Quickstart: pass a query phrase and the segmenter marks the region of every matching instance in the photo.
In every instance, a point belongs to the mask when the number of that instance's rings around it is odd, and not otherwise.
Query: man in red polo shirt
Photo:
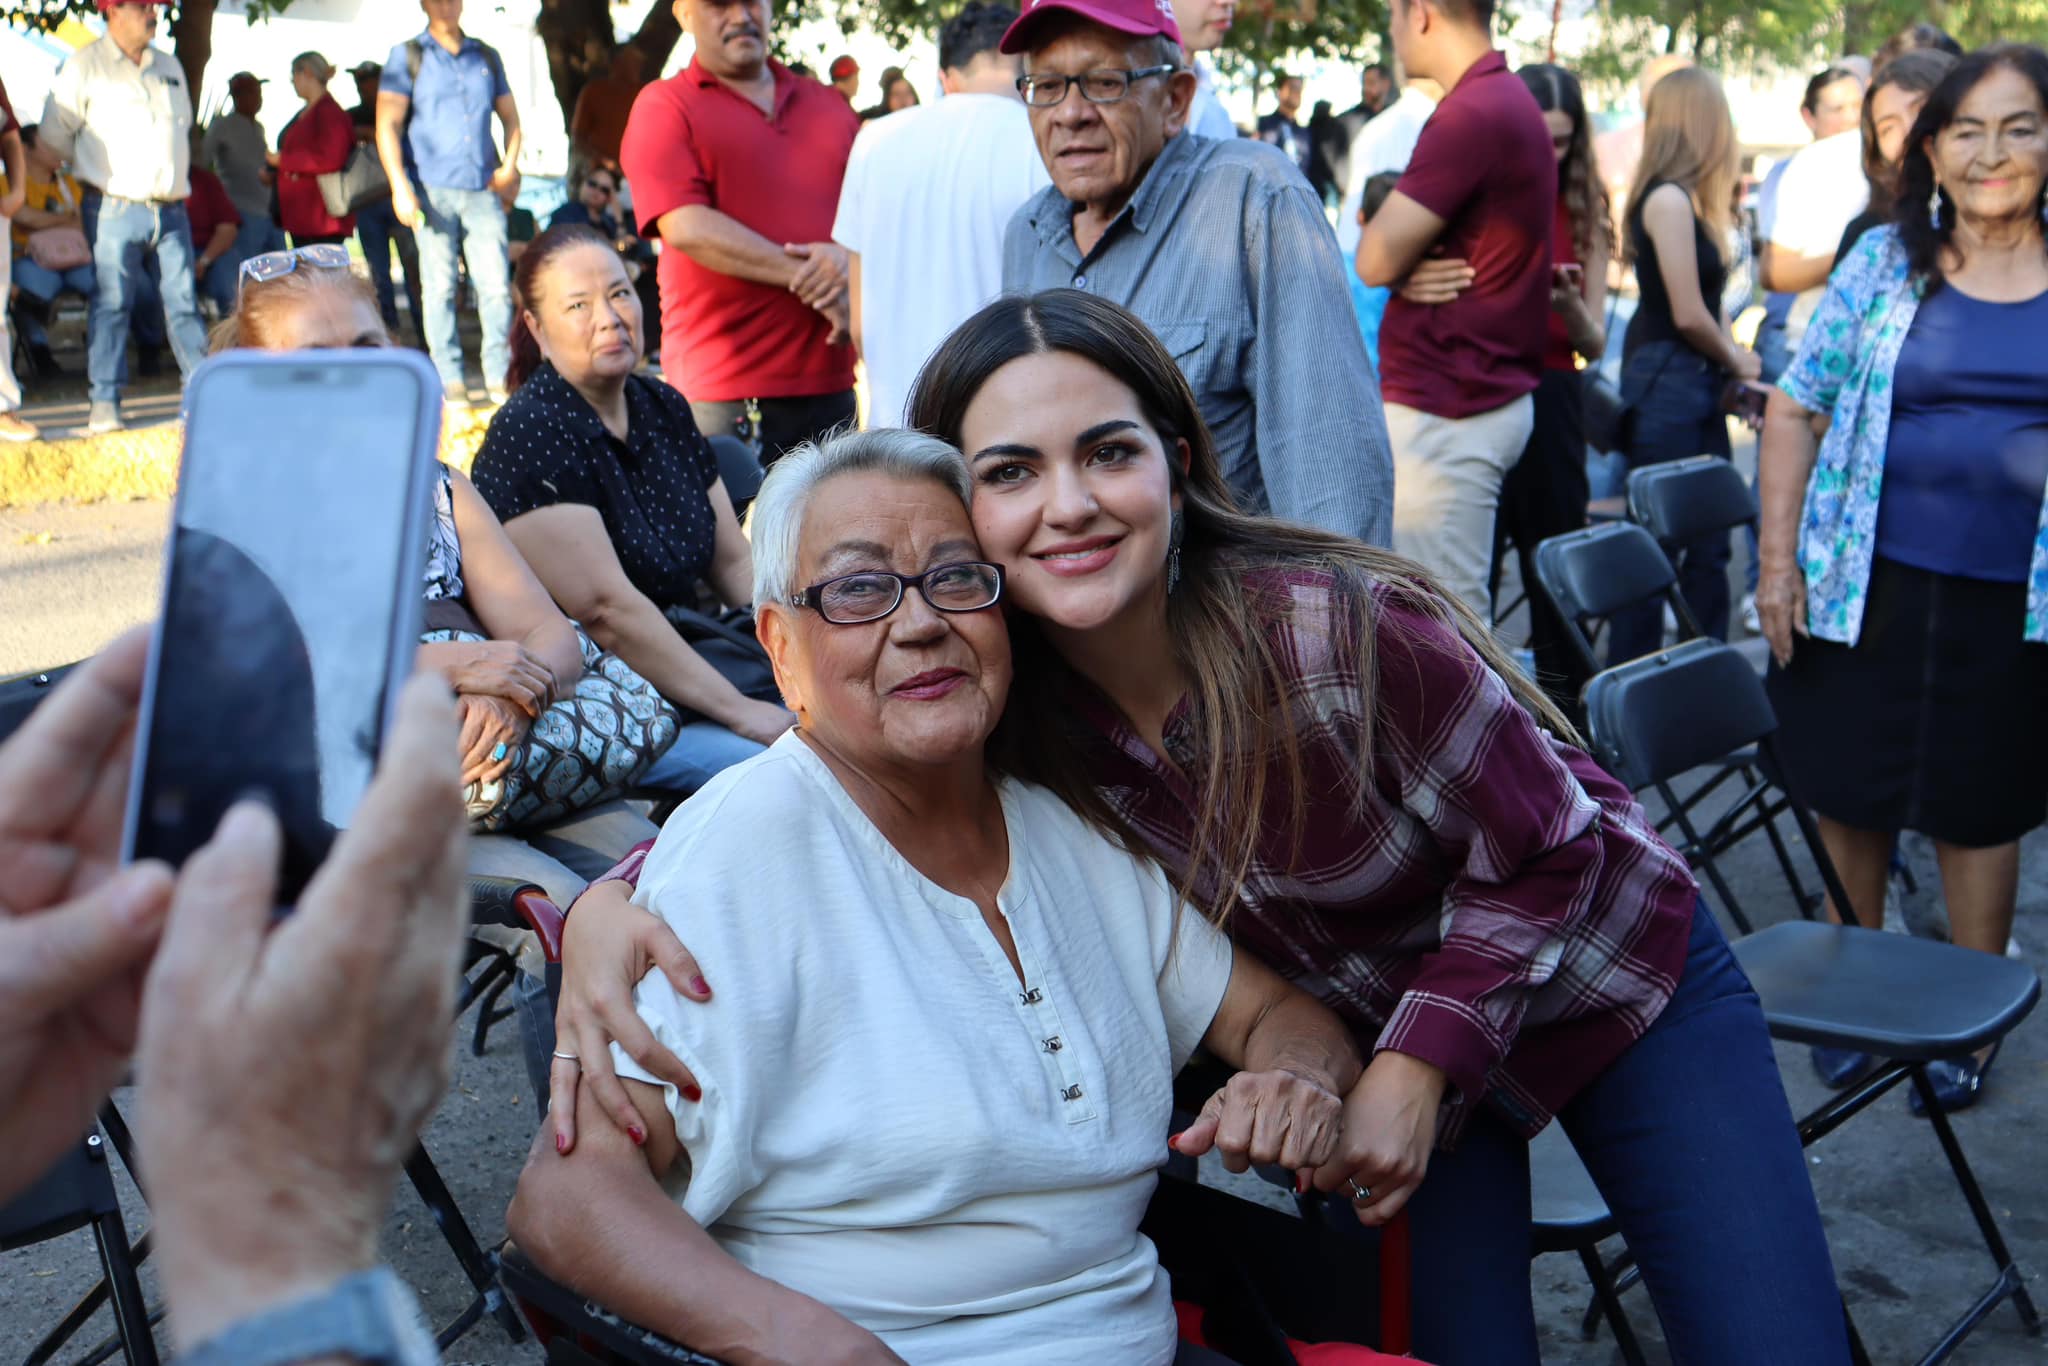
[[[705,434],[735,433],[757,439],[764,463],[855,418],[854,355],[848,341],[845,251],[830,241],[840,187],[859,120],[844,99],[827,86],[793,73],[767,55],[770,15],[766,0],[674,0],[677,20],[696,42],[696,55],[685,70],[640,92],[628,121],[620,155],[643,231],[658,231],[665,248],[659,262],[663,372],[686,397]]]
[[[1532,393],[1540,379],[1551,292],[1549,230],[1555,211],[1556,170],[1547,127],[1534,99],[1491,43],[1494,0],[1393,0],[1391,22],[1395,51],[1411,77],[1433,79],[1448,92],[1422,131],[1402,180],[1364,230],[1355,265],[1366,285],[1394,287],[1380,336],[1382,394],[1395,462],[1393,548],[1427,566],[1484,619],[1489,613],[1487,586],[1500,484],[1526,446],[1533,424]]]

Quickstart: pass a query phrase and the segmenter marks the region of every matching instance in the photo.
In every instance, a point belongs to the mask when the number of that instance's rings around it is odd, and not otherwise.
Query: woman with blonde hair
[[[1647,102],[1643,153],[1624,213],[1626,258],[1635,266],[1641,296],[1625,342],[1621,394],[1626,411],[1624,453],[1630,469],[1705,454],[1730,456],[1725,397],[1731,385],[1759,378],[1759,357],[1734,342],[1721,304],[1728,269],[1719,244],[1729,240],[1739,149],[1720,81],[1707,71],[1686,67],[1659,81]],[[1726,570],[1731,550],[1723,532],[1681,548],[1673,558],[1685,599],[1707,635],[1727,638],[1730,604]],[[1611,624],[1609,660],[1613,664],[1650,652],[1661,644],[1660,609],[1654,604],[1616,615]]]
[[[318,182],[321,175],[342,171],[356,146],[352,122],[327,89],[335,70],[320,53],[310,51],[299,54],[291,64],[291,83],[304,106],[285,129],[271,163],[276,171],[280,218],[295,248],[317,243],[345,244],[355,227],[354,214],[337,216],[329,212]]]

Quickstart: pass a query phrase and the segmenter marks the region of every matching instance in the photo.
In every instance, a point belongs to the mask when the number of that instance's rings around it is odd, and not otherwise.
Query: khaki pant
[[[1385,404],[1385,417],[1393,450],[1394,476],[1393,549],[1422,564],[1483,620],[1490,620],[1488,581],[1502,479],[1522,455],[1533,429],[1533,399],[1525,395],[1499,408],[1464,418],[1444,418],[1396,403]]]

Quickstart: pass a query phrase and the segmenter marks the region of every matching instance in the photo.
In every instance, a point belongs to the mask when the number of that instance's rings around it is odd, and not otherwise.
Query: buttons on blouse
[[[1016,993],[1020,1009],[1026,1013],[1026,1023],[1038,1041],[1046,1078],[1051,1088],[1068,1107],[1063,1113],[1069,1123],[1089,1122],[1097,1117],[1096,1108],[1085,1103],[1082,1082],[1086,1071],[1079,1054],[1087,1050],[1070,1047],[1057,1006],[1042,987],[1027,985]]]

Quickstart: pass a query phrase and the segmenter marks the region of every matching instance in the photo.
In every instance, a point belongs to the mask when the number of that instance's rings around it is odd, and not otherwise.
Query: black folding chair
[[[2040,1318],[1947,1116],[1936,1101],[1925,1063],[1977,1050],[2001,1039],[2029,1013],[2040,996],[2040,979],[2022,963],[1933,941],[1862,928],[1809,811],[1785,785],[1775,749],[1776,722],[1759,676],[1739,651],[1701,639],[1621,665],[1594,677],[1586,693],[1592,743],[1608,769],[1633,787],[1667,787],[1684,770],[1715,760],[1715,747],[1755,746],[1775,791],[1752,791],[1741,804],[1786,812],[1795,821],[1843,924],[1787,919],[1733,941],[1733,951],[1757,992],[1774,1039],[1860,1051],[1886,1060],[1874,1073],[1798,1121],[1802,1144],[1815,1143],[1904,1081],[1915,1088],[1998,1273],[1993,1283],[1921,1359],[1923,1366],[1943,1360],[2002,1301],[2010,1297],[2028,1333],[2039,1332]]]
[[[1646,466],[1631,472],[1626,486],[1630,518],[1645,527],[1668,550],[1680,548],[1706,536],[1756,523],[1759,513],[1753,491],[1728,459],[1706,455]]]
[[[1572,1253],[1578,1257],[1595,1294],[1582,1318],[1581,1338],[1591,1341],[1602,1318],[1608,1323],[1624,1366],[1644,1366],[1647,1360],[1621,1303],[1622,1289],[1635,1283],[1631,1257],[1625,1251],[1611,1263],[1600,1252],[1600,1244],[1618,1234],[1618,1225],[1561,1126],[1552,1122],[1529,1146],[1532,1205],[1532,1257],[1549,1253]]]
[[[115,1335],[88,1356],[98,1362],[118,1351],[130,1366],[157,1366],[159,1359],[151,1329],[163,1312],[148,1308],[139,1282],[138,1265],[147,1252],[146,1241],[130,1244],[110,1168],[107,1137],[95,1130],[25,1192],[0,1209],[0,1251],[12,1251],[90,1227],[102,1267],[102,1281],[30,1350],[23,1366],[38,1366],[49,1361],[110,1299],[115,1325]]]
[[[1745,934],[1754,926],[1715,862],[1718,856],[1760,831],[1769,841],[1781,872],[1804,914],[1819,909],[1822,893],[1805,885],[1776,821],[1786,811],[1772,784],[1758,771],[1755,747],[1713,729],[1697,729],[1683,713],[1648,720],[1629,750],[1633,754],[1654,747],[1678,747],[1692,763],[1658,764],[1674,777],[1655,781],[1615,773],[1635,790],[1653,786],[1665,806],[1655,825],[1708,880],[1734,924]],[[1548,539],[1537,549],[1536,566],[1539,581],[1565,621],[1566,635],[1588,669],[1598,673],[1591,622],[1652,599],[1669,604],[1689,638],[1678,647],[1701,640],[1696,623],[1677,588],[1677,577],[1666,554],[1645,526],[1615,521]],[[1740,784],[1742,792],[1702,834],[1693,819],[1707,801],[1731,784]],[[1681,794],[1672,779],[1697,767],[1712,767],[1707,777]],[[1732,718],[1738,730],[1755,718]],[[1759,794],[1773,799],[1759,804]]]

